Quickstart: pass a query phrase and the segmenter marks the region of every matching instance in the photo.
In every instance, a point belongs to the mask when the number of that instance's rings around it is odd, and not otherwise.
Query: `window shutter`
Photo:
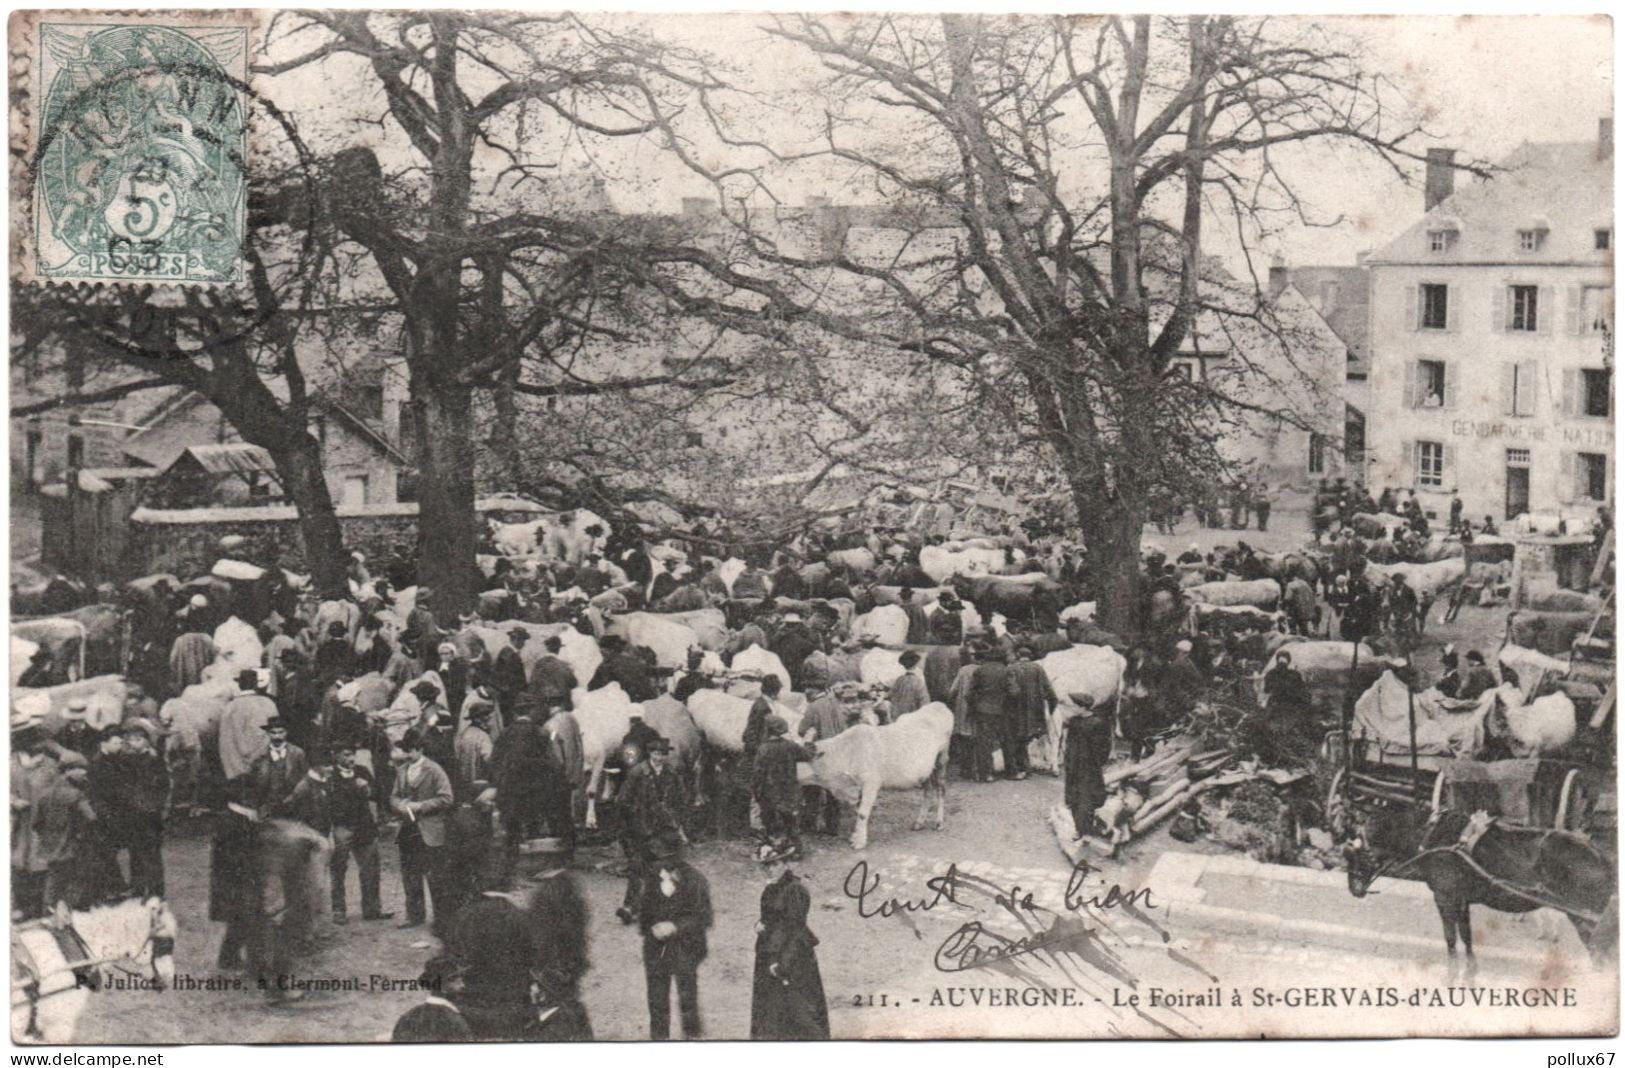
[[[1412,439],[1401,442],[1401,453],[1404,463],[1408,464],[1410,473],[1409,481],[1414,484],[1418,478],[1420,469],[1418,450],[1418,443]]]
[[[1517,400],[1515,378],[1518,372],[1518,364],[1508,362],[1502,364],[1501,385],[1501,412],[1505,415],[1514,415],[1521,414],[1517,409]]]
[[[1460,325],[1460,302],[1458,298],[1459,294],[1447,286],[1445,290],[1446,308],[1446,332],[1458,332]]]
[[[1570,503],[1574,500],[1577,479],[1576,466],[1576,453],[1565,450],[1560,453],[1560,470],[1558,482],[1558,498],[1560,503]]]
[[[1508,287],[1503,284],[1492,285],[1492,306],[1491,327],[1492,332],[1503,332],[1507,330],[1509,321],[1508,300]]]
[[[1570,416],[1576,415],[1579,411],[1579,373],[1577,369],[1570,368],[1562,370],[1562,396],[1561,411],[1563,415]]]
[[[1581,286],[1575,285],[1567,286],[1565,317],[1565,327],[1568,333],[1573,334],[1582,333],[1584,328],[1583,319],[1583,290]]]
[[[1406,288],[1406,314],[1408,330],[1417,330],[1420,326],[1420,310],[1419,301],[1420,285],[1412,284]]]
[[[1538,334],[1547,335],[1552,334],[1552,322],[1556,312],[1555,286],[1540,286],[1537,292],[1537,305],[1536,310],[1537,328]]]
[[[1447,409],[1454,409],[1457,401],[1457,388],[1456,361],[1444,361],[1442,408]]]
[[[1407,409],[1418,407],[1417,387],[1418,367],[1416,360],[1408,360],[1405,364],[1405,371],[1403,401],[1403,407]]]
[[[1518,410],[1515,414],[1530,416],[1537,415],[1539,371],[1536,361],[1525,361],[1520,366],[1519,377],[1521,386],[1518,399]]]
[[[1456,447],[1451,444],[1444,444],[1443,452],[1442,486],[1449,486],[1453,487],[1457,484],[1456,467]]]

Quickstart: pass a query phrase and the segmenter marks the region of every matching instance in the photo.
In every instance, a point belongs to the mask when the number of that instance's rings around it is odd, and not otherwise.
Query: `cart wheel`
[[[1584,784],[1579,780],[1579,769],[1575,768],[1567,772],[1560,793],[1560,798],[1553,824],[1554,828],[1560,830],[1578,830],[1577,824],[1588,814],[1592,800]]]
[[[1334,775],[1328,790],[1328,796],[1325,810],[1328,824],[1335,840],[1341,840],[1348,836],[1348,815],[1342,793],[1342,783],[1345,776],[1345,770],[1340,768]]]

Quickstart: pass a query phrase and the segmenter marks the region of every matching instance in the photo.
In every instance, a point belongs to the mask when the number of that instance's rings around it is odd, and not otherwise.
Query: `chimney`
[[[1444,148],[1432,148],[1427,150],[1426,159],[1425,194],[1425,210],[1430,210],[1452,195],[1454,182],[1453,160],[1457,150]]]
[[[1613,137],[1612,116],[1606,116],[1599,119],[1598,149],[1598,160],[1610,160],[1613,154]]]
[[[1269,293],[1273,297],[1277,296],[1284,290],[1289,280],[1289,270],[1286,259],[1281,253],[1277,252],[1272,258],[1269,269],[1268,280]]]

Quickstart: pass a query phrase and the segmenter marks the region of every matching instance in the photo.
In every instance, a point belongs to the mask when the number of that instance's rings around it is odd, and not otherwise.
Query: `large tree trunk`
[[[285,489],[297,509],[307,565],[317,592],[324,598],[337,599],[348,595],[345,549],[339,524],[326,480],[320,443],[302,428],[271,451]]]
[[[1097,618],[1103,627],[1126,638],[1137,639],[1142,630],[1140,586],[1140,542],[1147,508],[1143,493],[1119,487],[1115,494],[1109,492],[1103,479],[1092,473],[1076,472],[1069,479],[1075,509],[1078,514],[1097,603]]]
[[[489,438],[497,469],[503,480],[502,489],[513,491],[519,488],[524,478],[524,472],[520,457],[517,426],[518,416],[515,387],[519,376],[520,366],[518,360],[513,360],[500,371],[494,393],[494,422]]]
[[[476,594],[473,579],[476,553],[474,455],[471,389],[457,383],[442,383],[421,388],[414,384],[414,404],[420,420],[420,476],[418,486],[418,571],[420,583],[435,590],[434,610],[442,621],[454,619],[456,614],[470,610]]]

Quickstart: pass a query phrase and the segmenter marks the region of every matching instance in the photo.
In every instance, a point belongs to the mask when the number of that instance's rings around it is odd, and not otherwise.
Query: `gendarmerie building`
[[[1478,178],[1453,168],[1454,150],[1430,149],[1425,186],[1425,213],[1411,227],[1369,257],[1372,353],[1368,429],[1371,486],[1413,487],[1428,511],[1444,517],[1452,492],[1460,492],[1468,518],[1513,518],[1524,513],[1586,516],[1612,500],[1614,438],[1612,422],[1613,312],[1612,121],[1603,119],[1595,142],[1524,144],[1498,165],[1492,177]]]

